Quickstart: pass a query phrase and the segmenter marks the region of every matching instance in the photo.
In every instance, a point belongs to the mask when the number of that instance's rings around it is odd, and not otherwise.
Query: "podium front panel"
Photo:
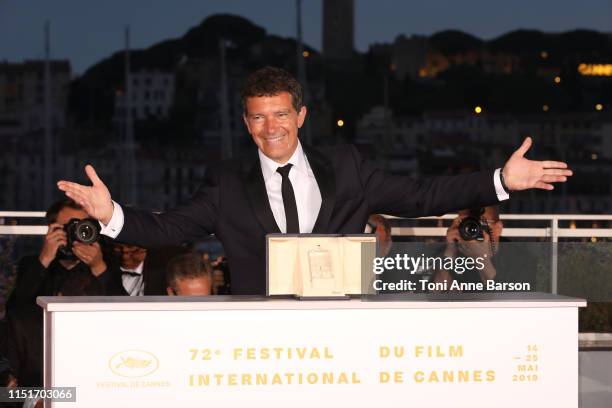
[[[577,300],[450,302],[412,302],[314,301],[180,302],[163,298],[148,302],[92,301],[46,298],[45,386],[77,387],[77,407],[141,406],[154,407],[182,406],[277,407],[350,406],[354,407],[393,406],[517,407],[537,404],[559,407],[578,407],[578,344],[577,307],[584,304]]]

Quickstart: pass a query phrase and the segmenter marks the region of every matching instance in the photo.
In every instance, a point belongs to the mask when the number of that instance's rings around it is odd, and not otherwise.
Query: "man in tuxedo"
[[[168,262],[173,258],[181,254],[186,252],[186,248],[162,248],[150,251],[145,248],[116,242],[113,246],[113,251],[119,262],[123,287],[129,296],[161,296],[166,295],[166,271]]]
[[[122,206],[111,199],[111,194],[90,164],[84,168],[93,186],[86,186],[66,181],[58,181],[58,187],[85,208],[90,215],[100,221],[103,227],[102,233],[121,241],[145,247],[175,245],[214,233],[223,244],[228,258],[233,294],[265,294],[265,235],[269,233],[362,233],[369,215],[375,213],[412,217],[442,214],[462,208],[472,208],[496,203],[509,197],[509,191],[533,188],[552,189],[552,183],[565,181],[572,174],[565,163],[550,161],[531,161],[524,157],[532,142],[529,137],[501,169],[458,176],[413,179],[409,177],[389,175],[363,159],[354,146],[337,146],[322,150],[301,144],[298,138],[298,131],[304,123],[308,109],[302,104],[302,90],[298,81],[281,68],[265,67],[251,74],[246,80],[242,95],[244,109],[243,120],[258,150],[246,158],[224,161],[208,168],[204,185],[190,201],[167,213],[155,214]]]

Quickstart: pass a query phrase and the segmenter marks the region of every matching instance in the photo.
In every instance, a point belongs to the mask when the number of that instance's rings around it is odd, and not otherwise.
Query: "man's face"
[[[244,119],[249,133],[260,150],[269,158],[281,164],[286,163],[291,157],[298,145],[298,130],[303,125],[306,114],[306,108],[302,107],[297,113],[292,103],[292,96],[287,92],[282,92],[277,95],[272,96],[250,97],[246,99]]]
[[[146,249],[139,247],[130,245],[122,244],[116,244],[113,248],[114,252],[118,257],[120,259],[121,267],[128,269],[134,269],[138,267],[144,260],[146,256]]]
[[[86,212],[83,210],[81,210],[65,207],[58,212],[56,223],[64,225],[69,221],[74,218],[80,219],[84,219],[88,217]]]
[[[196,278],[182,279],[176,279],[176,289],[174,293],[172,288],[168,287],[167,290],[168,295],[187,296],[206,296],[211,294],[211,290],[212,284],[210,277],[206,276],[201,276]]]
[[[487,221],[489,228],[491,232],[491,241],[498,243],[503,229],[503,222],[499,219],[499,215],[494,209],[494,207],[486,207],[482,217]]]

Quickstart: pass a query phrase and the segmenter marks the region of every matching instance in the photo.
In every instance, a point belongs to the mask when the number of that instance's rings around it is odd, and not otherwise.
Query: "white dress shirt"
[[[322,197],[315,178],[301,145],[298,140],[298,146],[288,162],[282,165],[265,156],[262,152],[258,150],[264,180],[271,209],[277,224],[282,233],[286,233],[286,218],[281,190],[282,176],[277,172],[277,168],[292,164],[288,177],[291,182],[294,191],[298,215],[300,233],[311,233],[317,218],[322,202]]]
[[[144,293],[144,287],[143,272],[144,260],[136,268],[132,269],[121,267],[120,268],[122,272],[122,283],[124,288],[130,296],[142,296]]]
[[[311,233],[317,218],[322,202],[322,198],[315,178],[302,147],[298,139],[298,146],[288,162],[293,165],[289,173],[289,178],[294,190],[301,233]],[[270,205],[276,222],[281,232],[286,233],[286,220],[281,191],[282,176],[275,170],[282,166],[266,156],[258,149],[262,172]],[[119,235],[124,223],[124,215],[121,206],[113,200],[113,214],[108,225],[101,224],[101,233],[114,239]],[[496,194],[499,201],[509,200],[509,194],[502,186],[500,177],[501,167],[494,171],[493,180]]]

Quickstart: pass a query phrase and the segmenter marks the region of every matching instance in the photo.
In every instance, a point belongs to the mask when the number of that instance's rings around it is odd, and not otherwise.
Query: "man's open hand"
[[[524,156],[532,144],[532,139],[528,136],[519,148],[512,155],[504,166],[503,171],[504,180],[508,188],[512,191],[524,190],[534,188],[549,190],[553,190],[555,186],[551,183],[564,182],[573,174],[565,162],[551,161],[537,161],[526,159]]]
[[[58,188],[65,192],[66,196],[70,198],[83,207],[90,217],[96,219],[106,225],[109,223],[113,213],[113,205],[109,190],[99,177],[94,169],[91,165],[86,165],[85,171],[89,179],[92,183],[92,186],[86,186],[71,182],[62,180],[58,182]]]

